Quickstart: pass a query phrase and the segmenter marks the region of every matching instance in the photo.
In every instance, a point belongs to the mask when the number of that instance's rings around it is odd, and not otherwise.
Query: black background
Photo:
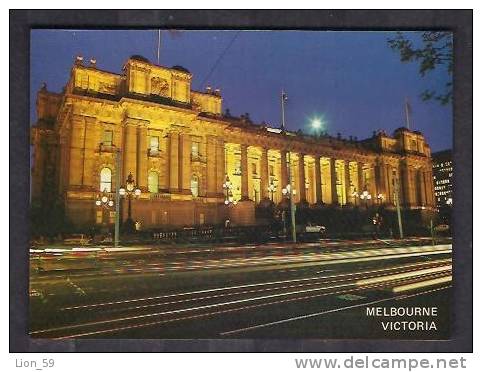
[[[472,352],[473,291],[472,276],[473,270],[472,253],[473,243],[472,198],[473,163],[472,114],[473,96],[472,69],[472,41],[473,25],[472,10],[262,10],[44,10],[10,10],[10,237],[10,297],[10,352],[365,352]],[[289,29],[324,30],[448,30],[454,33],[455,68],[454,73],[454,207],[454,236],[453,245],[454,269],[451,341],[327,340],[300,339],[294,340],[128,340],[78,340],[56,341],[31,339],[27,334],[28,320],[29,202],[30,187],[29,102],[29,46],[31,28],[85,28],[102,29],[117,28],[216,29]]]

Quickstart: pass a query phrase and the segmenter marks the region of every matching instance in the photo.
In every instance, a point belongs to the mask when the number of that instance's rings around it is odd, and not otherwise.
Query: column
[[[321,160],[319,155],[315,155],[315,175],[314,179],[315,185],[315,191],[316,197],[315,201],[318,205],[319,204],[323,203],[322,193],[321,176],[321,169],[320,160]]]
[[[300,202],[306,201],[305,175],[304,158],[304,154],[300,153],[298,157],[298,162],[299,184],[299,188]]]
[[[248,169],[247,145],[243,144],[241,146],[241,199],[244,200],[249,200],[248,179],[249,174]]]
[[[212,197],[216,195],[217,184],[216,166],[217,168],[216,144],[216,138],[212,136],[207,136],[207,148],[206,152],[207,160],[206,167],[207,169],[206,174],[207,180],[206,178],[207,184],[207,196]]]
[[[188,133],[181,133],[179,137],[179,191],[184,194],[189,195],[191,194],[191,150],[191,135]]]
[[[387,193],[385,188],[384,179],[384,169],[383,165],[379,164],[375,164],[374,166],[375,176],[376,189],[379,194],[383,194],[385,201],[389,201],[387,199]]]
[[[424,175],[426,195],[427,204],[431,206],[435,206],[434,192],[431,181],[433,179],[432,172],[425,170]]]
[[[138,127],[137,132],[138,139],[137,144],[137,174],[136,179],[138,187],[143,191],[147,191],[148,165],[147,150],[147,125],[142,125]]]
[[[169,189],[170,193],[177,193],[179,190],[179,132],[170,132],[169,137]]]
[[[385,167],[386,171],[386,175],[385,179],[386,179],[385,183],[386,193],[386,198],[387,202],[392,202],[393,200],[394,195],[393,178],[393,173],[392,166],[386,163]]]
[[[269,180],[268,153],[268,149],[266,148],[262,148],[261,158],[260,171],[260,189],[261,199],[264,199],[269,198],[268,188]]]
[[[99,189],[98,178],[94,179],[94,174],[96,174],[97,169],[95,169],[96,151],[98,150],[101,136],[101,126],[97,122],[95,118],[89,117],[91,118],[85,118],[85,139],[83,145],[83,157],[82,184],[97,190]],[[113,175],[116,169],[112,169]]]
[[[425,180],[424,173],[422,169],[420,169],[416,172],[418,173],[418,186],[420,197],[420,202],[421,206],[426,206],[427,204],[426,191],[425,184]]]
[[[363,191],[364,186],[363,167],[363,163],[361,162],[357,162],[357,192],[359,193]],[[375,196],[376,198],[376,195]]]
[[[135,123],[127,121],[124,128],[124,141],[123,152],[124,150],[123,158],[124,162],[123,169],[123,175],[122,184],[124,184],[129,174],[132,173],[133,177],[137,176],[136,167],[137,169],[137,129]],[[137,178],[135,182],[138,182]]]
[[[216,159],[215,163],[216,175],[215,177],[216,181],[215,189],[218,196],[222,196],[224,192],[222,185],[227,171],[225,168],[226,163],[225,156],[225,144],[223,138],[216,138],[215,145]]]
[[[85,126],[84,118],[82,116],[74,115],[72,119],[71,131],[70,146],[69,173],[69,186],[79,186],[82,184],[83,162],[83,149]]]
[[[280,151],[281,159],[281,172],[280,170],[281,178],[281,183],[279,186],[281,190],[287,186],[288,184],[288,178],[287,157],[287,153],[284,149]]]
[[[349,160],[345,160],[344,165],[345,185],[345,191],[346,197],[345,204],[348,204],[352,197],[351,196],[350,177],[350,162]]]
[[[338,198],[336,185],[337,181],[336,172],[336,162],[335,158],[330,158],[330,178],[331,186],[332,204],[338,204],[339,202]]]
[[[380,194],[380,192],[377,188],[376,178],[375,173],[375,166],[372,164],[370,164],[368,169],[366,170],[367,174],[368,191],[375,197],[379,194]],[[384,196],[384,201],[386,201],[386,195],[382,195]],[[363,175],[363,170],[362,173]]]
[[[411,193],[410,176],[409,170],[407,165],[405,165],[401,168],[403,169],[402,180],[403,180],[402,185],[402,194],[404,199],[404,203],[406,207],[410,207],[412,203],[411,197]]]

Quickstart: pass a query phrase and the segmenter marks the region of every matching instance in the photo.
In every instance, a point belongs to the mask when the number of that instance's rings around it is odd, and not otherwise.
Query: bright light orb
[[[312,120],[311,125],[314,129],[320,129],[322,126],[322,121],[318,118],[316,118]]]

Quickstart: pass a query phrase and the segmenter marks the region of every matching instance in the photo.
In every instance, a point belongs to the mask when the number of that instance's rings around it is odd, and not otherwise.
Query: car
[[[297,233],[297,234],[301,240],[306,240],[319,239],[325,234],[326,230],[325,226],[309,223],[305,225],[297,225],[296,229]]]
[[[434,231],[439,232],[448,232],[450,230],[450,226],[446,224],[440,224],[434,227]]]
[[[326,229],[324,226],[320,225],[307,224],[305,227],[305,232],[308,233],[315,233],[324,234],[326,230]]]

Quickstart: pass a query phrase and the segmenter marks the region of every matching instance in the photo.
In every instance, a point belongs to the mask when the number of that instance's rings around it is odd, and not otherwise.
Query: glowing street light
[[[232,194],[233,185],[229,178],[230,177],[226,174],[225,180],[222,186],[225,192],[225,199],[224,204],[227,206],[231,204],[236,206],[237,202],[235,199],[234,201],[233,192]]]
[[[324,115],[319,115],[321,116],[316,116],[310,119],[310,123],[309,124],[311,128],[314,133],[319,133],[325,130],[326,129],[326,125],[327,123],[324,117]]]
[[[105,188],[101,195],[97,195],[96,201],[95,202],[96,206],[103,207],[107,209],[108,209],[114,206],[114,201],[111,199],[109,197],[106,189]]]
[[[312,120],[311,124],[312,128],[316,129],[320,129],[322,126],[322,121],[318,118],[316,118]]]
[[[367,190],[366,187],[363,192],[359,195],[360,199],[364,200],[365,202],[366,209],[368,209],[368,200],[371,200],[372,196],[371,195]]]
[[[119,189],[120,196],[127,196],[128,202],[128,217],[126,221],[126,227],[132,231],[134,228],[134,222],[131,216],[131,201],[133,197],[138,198],[141,194],[141,190],[138,188],[132,175],[130,172],[126,181],[126,186]]]
[[[268,191],[270,195],[270,198],[273,203],[274,200],[274,193],[276,192],[277,188],[272,179],[270,183],[268,186]]]

